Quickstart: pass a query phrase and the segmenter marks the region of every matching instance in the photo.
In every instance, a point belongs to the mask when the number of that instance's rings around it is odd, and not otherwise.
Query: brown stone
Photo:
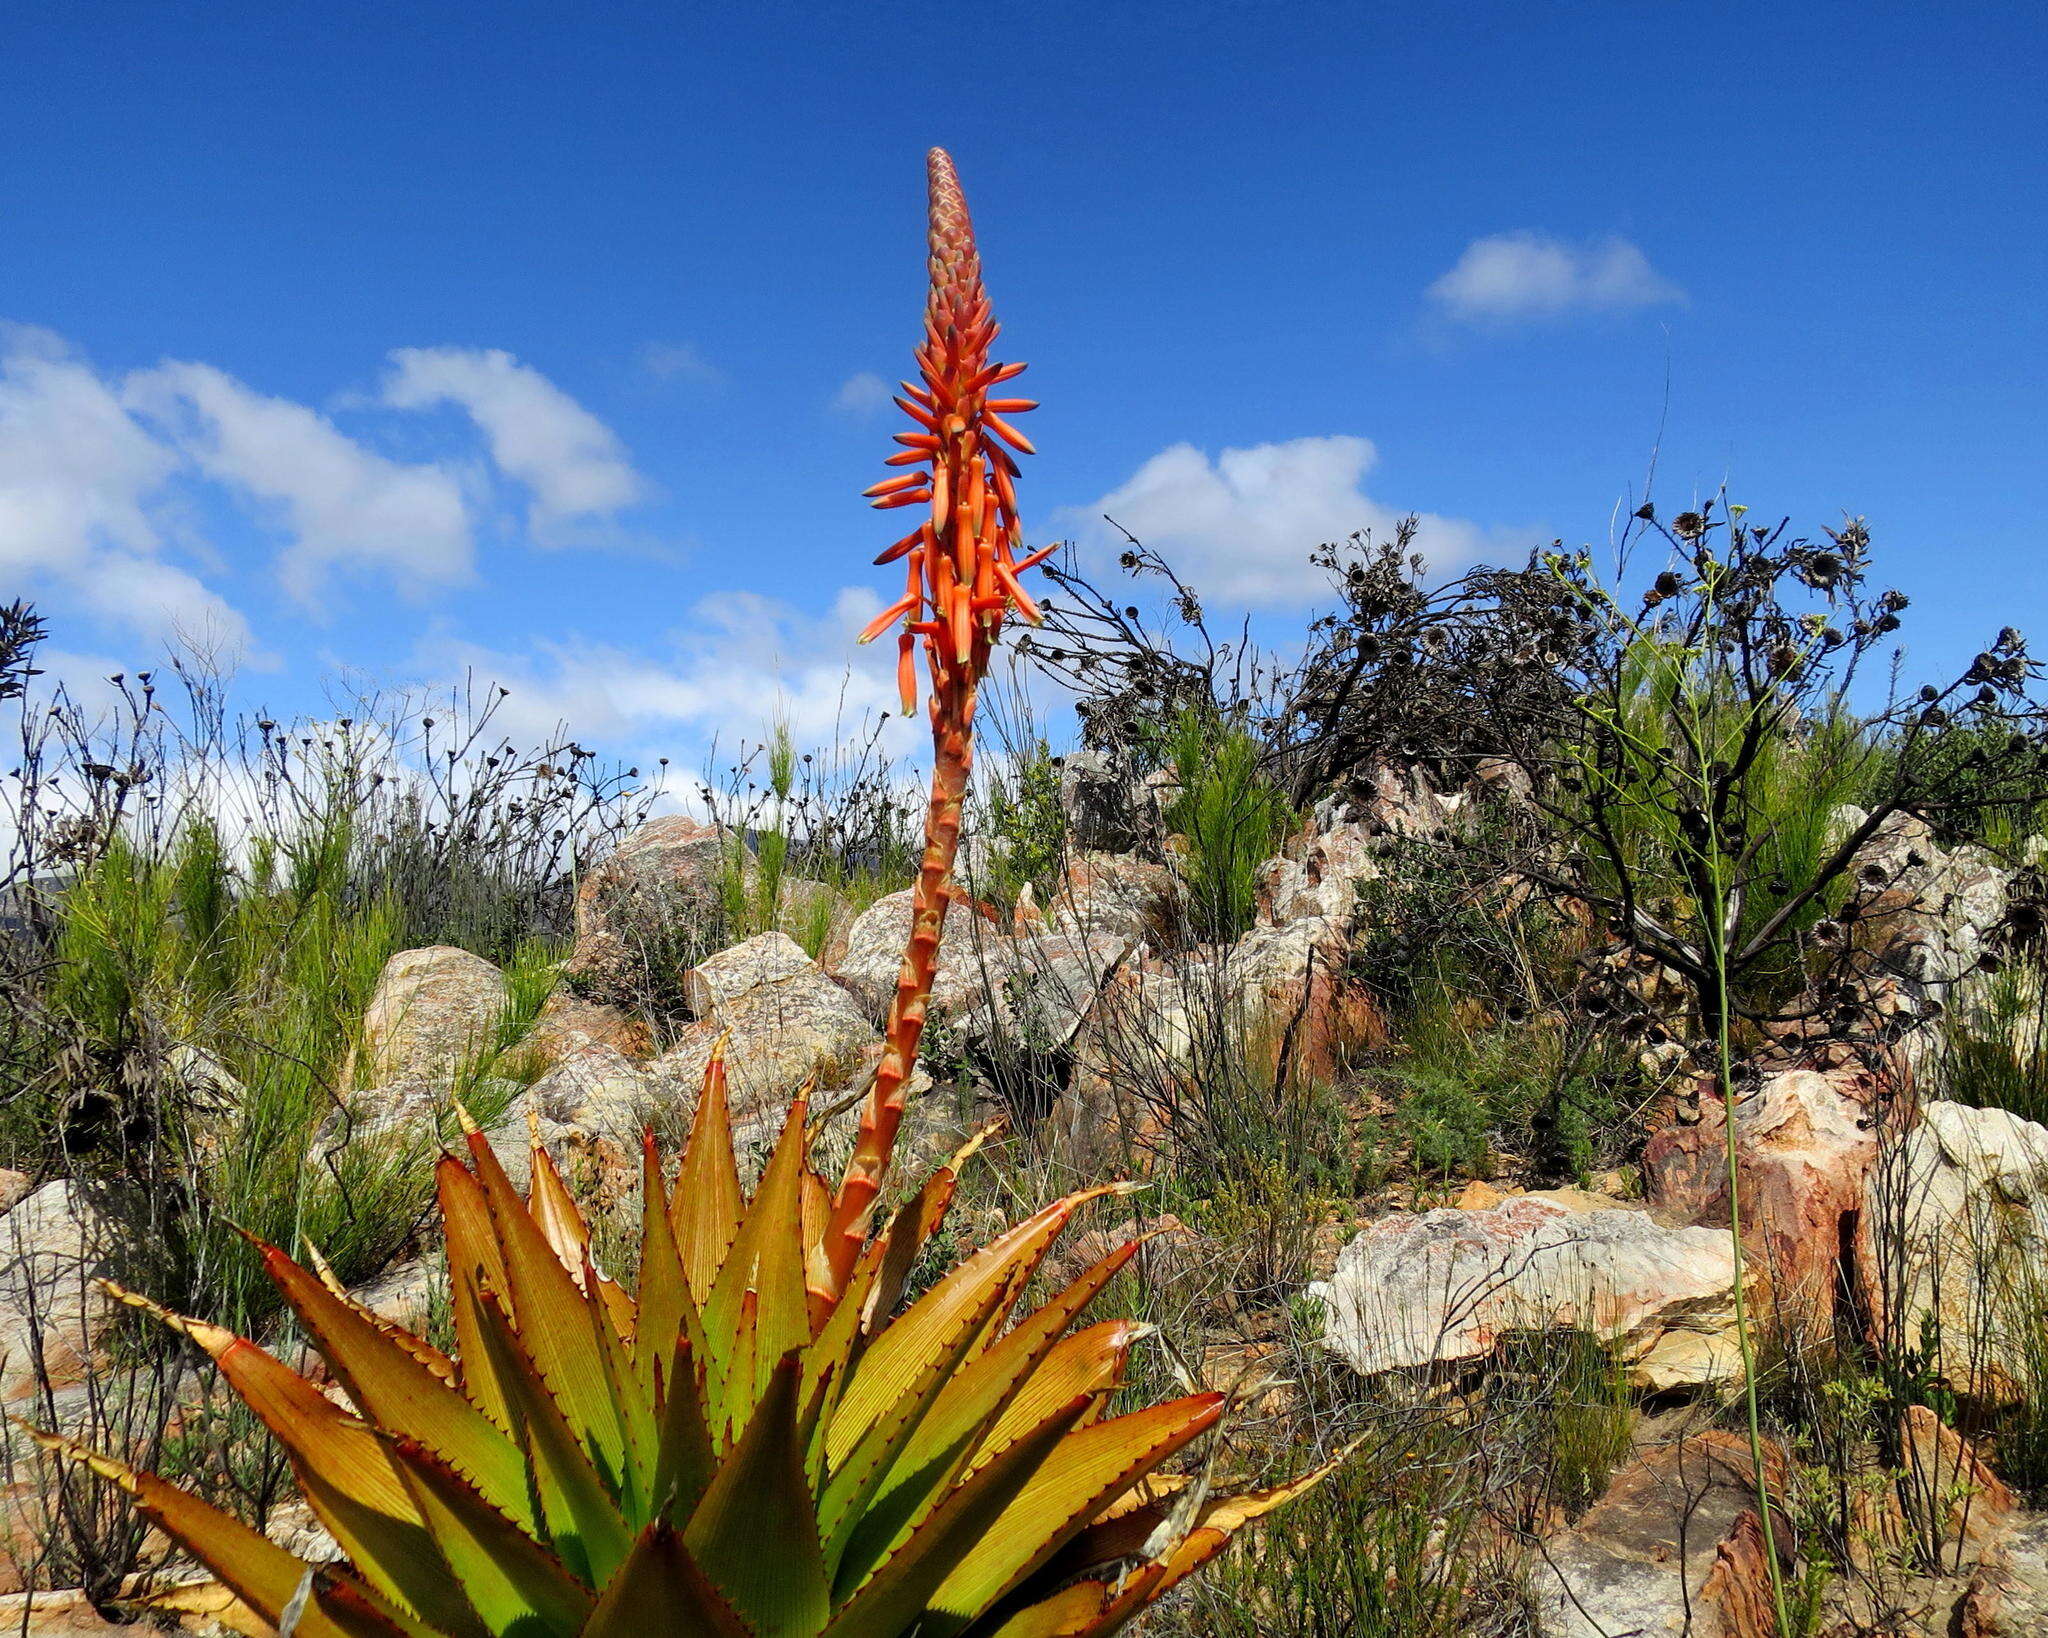
[[[1737,1133],[1745,1251],[1766,1282],[1765,1292],[1781,1318],[1812,1338],[1831,1335],[1844,1253],[1854,1247],[1879,1142],[1871,1117],[1883,1087],[1876,1077],[1858,1069],[1792,1070],[1773,1076],[1737,1106]],[[1722,1102],[1707,1083],[1693,1125],[1667,1124],[1651,1136],[1642,1162],[1650,1205],[1693,1222],[1725,1226],[1729,1221]]]

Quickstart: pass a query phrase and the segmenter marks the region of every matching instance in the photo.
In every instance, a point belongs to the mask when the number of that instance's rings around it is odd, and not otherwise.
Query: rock
[[[817,969],[799,945],[784,932],[772,931],[749,939],[713,955],[688,970],[684,976],[684,996],[694,1016],[708,1017],[718,1004],[762,984],[778,982]]]
[[[840,1086],[856,1073],[877,1033],[852,996],[829,978],[782,934],[767,934],[736,948],[729,963],[715,958],[697,971],[707,1005],[699,1022],[685,1030],[677,1045],[648,1067],[656,1098],[686,1108],[693,1107],[714,1044],[724,1036],[729,1088],[737,1121],[765,1113],[776,1118],[808,1079],[825,1089]]]
[[[1606,1638],[1623,1633],[1650,1638],[1752,1638],[1740,1623],[1751,1614],[1754,1573],[1764,1571],[1752,1465],[1745,1438],[1713,1429],[1674,1444],[1653,1447],[1632,1457],[1577,1524],[1549,1541],[1531,1578],[1536,1624],[1544,1638]],[[1766,1475],[1777,1485],[1779,1458],[1767,1448]],[[1775,1532],[1787,1537],[1782,1519]]]
[[[2037,1638],[2048,1629],[2048,1514],[2034,1514],[2017,1520],[2008,1534],[1985,1596],[1980,1597],[1976,1625],[1966,1630],[1968,1638]]]
[[[1335,1074],[1355,1049],[1386,1042],[1383,1019],[1365,992],[1346,978],[1347,923],[1311,915],[1276,926],[1254,926],[1231,950],[1225,962],[1225,982],[1237,997],[1242,1025],[1277,1068],[1282,1053],[1294,1072],[1324,1079]]]
[[[1378,878],[1379,829],[1371,823],[1355,820],[1310,828],[1291,842],[1287,852],[1267,863],[1260,871],[1257,893],[1258,915],[1262,924],[1276,926],[1315,916],[1347,925],[1354,916],[1359,884]]]
[[[2017,1506],[2012,1492],[1979,1457],[1970,1441],[1942,1422],[1928,1406],[1910,1405],[1901,1419],[1900,1444],[1903,1474],[1897,1486],[1905,1517],[1916,1522],[1914,1537],[1921,1542],[1942,1541],[1945,1563],[1978,1563],[2008,1532]]]
[[[35,1392],[39,1381],[38,1357],[52,1387],[65,1387],[82,1381],[93,1364],[116,1310],[115,1302],[92,1283],[105,1272],[115,1229],[88,1198],[81,1184],[59,1179],[36,1188],[0,1218],[0,1355],[0,1402],[15,1402]]]
[[[1867,1276],[1879,1322],[1897,1346],[1918,1346],[1925,1327],[1934,1326],[1935,1354],[1927,1363],[1967,1397],[1990,1403],[2012,1402],[2040,1377],[2028,1351],[2035,1333],[2027,1306],[2039,1289],[2041,1259],[2048,1254],[2048,1129],[2004,1111],[1933,1101],[1922,1106],[1917,1123],[1888,1151],[1874,1173],[1865,1235]]]
[[[577,895],[575,945],[564,972],[588,999],[628,1004],[660,986],[664,968],[680,970],[716,946],[725,918],[725,893],[736,844],[719,828],[677,814],[651,820],[623,840],[612,854],[585,876]]]
[[[1084,750],[1068,754],[1061,760],[1059,797],[1070,845],[1082,851],[1127,853],[1156,840],[1156,827],[1148,823],[1147,807],[1134,780],[1102,752]]]
[[[621,1008],[581,998],[559,986],[547,999],[523,1045],[546,1066],[586,1043],[602,1043],[637,1063],[653,1057],[653,1035],[645,1020]]]
[[[1104,987],[1131,952],[1135,941],[1128,934],[1053,935],[985,940],[978,951],[976,998],[959,1007],[949,1022],[952,1039],[984,1051],[1062,1053],[1068,1049]]]
[[[1656,1392],[1719,1383],[1740,1373],[1734,1335],[1733,1246],[1726,1230],[1664,1227],[1644,1212],[1623,1207],[1581,1212],[1523,1196],[1479,1212],[1444,1209],[1392,1216],[1367,1226],[1340,1253],[1331,1279],[1308,1287],[1325,1305],[1325,1343],[1362,1373],[1485,1357],[1507,1332],[1582,1328],[1616,1344],[1634,1385]]]
[[[385,964],[363,1019],[363,1078],[373,1085],[445,1080],[474,1055],[488,1047],[498,1019],[508,1002],[504,975],[488,961],[455,947],[440,946],[399,952]]]
[[[879,898],[848,927],[843,954],[826,970],[852,993],[871,1019],[880,1025],[892,1002],[913,919],[913,890],[907,889]],[[969,906],[956,899],[948,906],[929,1011],[940,1016],[977,996],[981,978],[976,950],[982,943],[1003,937]]]
[[[1844,1251],[1853,1247],[1879,1145],[1871,1114],[1885,1087],[1876,1076],[1845,1067],[1828,1071],[1794,1070],[1774,1075],[1737,1104],[1737,1134],[1746,1252],[1765,1280],[1765,1291],[1780,1318],[1815,1339],[1831,1335]],[[1721,1099],[1708,1086],[1699,1099],[1697,1123],[1665,1126],[1651,1135],[1644,1154],[1645,1189],[1651,1205],[1694,1222],[1725,1226],[1729,1221]]]
[[[1186,910],[1186,890],[1172,870],[1127,854],[1084,852],[1071,858],[1045,911],[1052,930],[1085,935],[1101,934],[1163,946],[1179,938]]]
[[[531,1086],[526,1098],[543,1121],[595,1138],[601,1138],[636,1152],[657,1089],[654,1065],[643,1068],[602,1042],[590,1041],[562,1058]],[[522,1124],[522,1142],[524,1107],[510,1113]]]
[[[6,1213],[35,1189],[34,1180],[24,1173],[0,1167],[0,1214]]]
[[[390,1268],[376,1278],[348,1289],[348,1296],[380,1317],[419,1335],[424,1335],[437,1308],[444,1306],[449,1292],[445,1267],[439,1255],[432,1258],[416,1258]]]

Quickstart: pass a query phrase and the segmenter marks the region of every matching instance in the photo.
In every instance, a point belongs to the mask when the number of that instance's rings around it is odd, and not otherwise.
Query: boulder
[[[763,984],[775,983],[815,970],[815,965],[792,938],[778,930],[753,937],[711,956],[689,969],[684,976],[684,997],[694,1016],[708,1017],[718,1004]]]
[[[1381,874],[1377,854],[1382,845],[1376,826],[1360,820],[1347,820],[1324,825],[1312,825],[1290,842],[1287,850],[1261,868],[1256,894],[1260,923],[1275,927],[1313,916],[1347,924],[1354,915],[1359,885]]]
[[[524,1126],[525,1105],[530,1104],[543,1123],[566,1128],[590,1138],[607,1140],[629,1151],[636,1151],[656,1092],[653,1066],[642,1067],[602,1042],[590,1041],[561,1058],[531,1086],[518,1107],[507,1113]]]
[[[1059,798],[1070,845],[1084,851],[1128,853],[1142,846],[1155,845],[1161,830],[1148,789],[1113,759],[1100,751],[1083,750],[1068,754],[1060,762]]]
[[[1737,1138],[1746,1250],[1778,1315],[1813,1339],[1831,1334],[1845,1250],[1853,1249],[1879,1144],[1873,1115],[1886,1088],[1881,1079],[1859,1068],[1799,1069],[1775,1074],[1737,1103]],[[1691,1125],[1666,1124],[1652,1134],[1642,1162],[1650,1205],[1697,1223],[1725,1226],[1729,1221],[1722,1099],[1706,1084],[1698,1100],[1698,1120]]]
[[[1578,1212],[1552,1201],[1519,1196],[1479,1212],[1449,1208],[1392,1216],[1368,1225],[1340,1252],[1331,1278],[1308,1289],[1325,1304],[1325,1343],[1362,1373],[1485,1357],[1506,1333],[1581,1328],[1615,1344],[1634,1384],[1654,1392],[1721,1383],[1740,1374],[1734,1332],[1734,1262],[1731,1236],[1724,1230],[1664,1227],[1645,1212],[1624,1207]]]
[[[591,1042],[601,1043],[639,1063],[653,1057],[653,1035],[645,1020],[622,1008],[585,999],[559,986],[545,1001],[523,1045],[545,1066]]]
[[[36,1392],[39,1381],[38,1359],[51,1387],[80,1383],[91,1369],[117,1307],[93,1282],[105,1272],[115,1230],[76,1182],[58,1179],[35,1189],[0,1217],[0,1402],[15,1402]]]
[[[841,1086],[856,1074],[877,1032],[851,994],[829,978],[785,936],[771,932],[699,965],[693,974],[705,1003],[699,1021],[685,1030],[674,1047],[648,1067],[654,1095],[660,1102],[692,1108],[714,1045],[725,1039],[728,1083],[737,1120],[766,1113],[777,1118],[806,1080],[826,1089]]]
[[[445,1080],[476,1053],[487,1048],[508,998],[503,974],[491,962],[454,947],[442,946],[398,952],[386,963],[364,1015],[360,1079],[374,1085]]]
[[[1549,1541],[1533,1571],[1531,1590],[1537,1629],[1546,1638],[1605,1638],[1624,1633],[1641,1638],[1751,1638],[1743,1623],[1754,1614],[1755,1576],[1764,1573],[1753,1468],[1745,1437],[1712,1429],[1672,1444],[1651,1447],[1630,1457],[1602,1495],[1574,1526]],[[1765,1472],[1774,1487],[1780,1480],[1780,1457],[1767,1446]],[[1784,1521],[1777,1521],[1776,1534],[1789,1539]]]
[[[663,968],[685,966],[716,944],[725,919],[725,895],[735,844],[722,829],[678,814],[649,820],[624,839],[608,857],[586,874],[578,890],[575,914],[575,943],[564,973],[588,999],[631,1003],[661,979]]]
[[[1045,911],[1053,931],[1087,935],[1106,935],[1163,946],[1178,938],[1184,921],[1186,893],[1182,884],[1172,870],[1125,853],[1081,852],[1070,859]]]
[[[975,998],[960,1005],[949,1020],[952,1036],[963,1044],[983,1049],[1065,1053],[1096,1004],[1098,996],[1135,946],[1130,934],[1056,934],[985,940],[974,953]]]
[[[1918,1346],[1931,1327],[1935,1356],[1927,1362],[1959,1392],[1986,1403],[2018,1400],[2041,1380],[2041,1364],[2030,1356],[2038,1307],[2048,1280],[2041,1271],[2048,1252],[2048,1129],[2001,1110],[1930,1101],[1911,1129],[1887,1148],[1873,1175],[1864,1233],[1866,1280],[1878,1322],[1896,1346]]]
[[[879,898],[848,926],[843,952],[825,970],[849,990],[877,1025],[885,1019],[894,994],[913,919],[913,890],[907,889]],[[1003,936],[958,898],[948,905],[929,1013],[939,1016],[975,998],[982,980],[976,947]]]

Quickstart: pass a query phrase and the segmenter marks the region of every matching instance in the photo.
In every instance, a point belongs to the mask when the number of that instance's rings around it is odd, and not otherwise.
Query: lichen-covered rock
[[[566,988],[559,987],[547,998],[522,1046],[543,1065],[550,1065],[589,1042],[603,1043],[637,1063],[653,1057],[653,1035],[644,1019],[622,1008],[581,998]]]
[[[1105,935],[1162,945],[1178,937],[1185,917],[1186,892],[1178,877],[1168,867],[1125,854],[1083,852],[1071,858],[1044,912],[1053,931],[1087,935]]]
[[[385,964],[364,1016],[362,1049],[363,1065],[358,1078],[376,1085],[443,1080],[488,1045],[508,1000],[504,976],[495,965],[459,948],[439,946],[398,952]]]
[[[765,983],[774,983],[816,970],[815,965],[794,940],[779,930],[758,935],[710,956],[687,971],[684,977],[684,996],[693,1014],[707,1017],[719,1003]]]
[[[1883,1155],[1872,1178],[1865,1228],[1867,1280],[1880,1321],[1899,1344],[1917,1346],[1929,1334],[1936,1347],[1928,1365],[1971,1399],[2009,1401],[2038,1379],[2039,1363],[2028,1355],[2038,1333],[2035,1319],[2048,1276],[2048,1129],[2006,1111],[1936,1101],[1924,1105],[1914,1126]]]
[[[827,1088],[841,1085],[855,1073],[877,1032],[852,996],[811,962],[783,935],[771,933],[737,948],[748,952],[729,964],[705,963],[714,970],[700,980],[706,1002],[698,1022],[685,1030],[675,1046],[648,1067],[657,1100],[692,1106],[715,1043],[725,1039],[728,1081],[737,1120],[767,1111],[778,1115],[806,1080]]]
[[[1553,1201],[1518,1197],[1483,1211],[1438,1210],[1393,1216],[1368,1225],[1340,1252],[1332,1277],[1309,1288],[1325,1305],[1325,1342],[1363,1374],[1486,1356],[1504,1334],[1529,1330],[1584,1329],[1614,1343],[1634,1383],[1654,1392],[1725,1381],[1740,1371],[1734,1336],[1734,1260],[1731,1236],[1724,1230],[1664,1227],[1643,1211],[1616,1208],[1577,1213]]]
[[[106,1272],[116,1230],[76,1182],[58,1180],[41,1185],[0,1217],[0,1366],[0,1402],[18,1401],[36,1391],[40,1378],[57,1388],[80,1383],[92,1369],[101,1341],[113,1319],[115,1304],[94,1282]]]
[[[724,920],[725,893],[735,845],[721,829],[677,814],[653,819],[636,830],[584,878],[577,895],[575,943],[564,974],[587,999],[631,1003],[661,979],[662,969],[685,966],[716,945]]]
[[[879,898],[848,927],[843,953],[826,970],[852,993],[871,1019],[879,1024],[886,1016],[894,994],[913,919],[913,891],[908,889]],[[974,998],[981,983],[979,947],[1003,936],[977,913],[956,899],[947,908],[937,971],[929,1006],[930,1015],[939,1016]]]

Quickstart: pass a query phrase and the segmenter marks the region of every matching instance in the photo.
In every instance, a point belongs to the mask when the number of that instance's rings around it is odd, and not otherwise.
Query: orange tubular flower
[[[904,448],[886,463],[908,469],[867,489],[876,509],[918,506],[925,510],[916,527],[878,556],[877,564],[906,561],[905,592],[861,634],[866,643],[900,622],[898,680],[906,715],[916,707],[918,646],[930,673],[934,766],[923,859],[915,890],[913,923],[885,1033],[885,1050],[863,1112],[858,1140],[835,1200],[827,1256],[835,1285],[842,1285],[856,1258],[893,1146],[934,976],[971,764],[976,690],[1009,609],[1036,624],[1040,612],[1019,579],[1052,549],[1019,558],[1022,538],[1016,507],[1016,453],[1034,452],[1008,418],[1037,407],[1028,399],[987,397],[989,390],[1021,373],[1026,365],[991,363],[988,351],[1000,328],[991,313],[968,209],[949,154],[935,147],[928,155],[930,206],[930,282],[923,342],[915,353],[922,385],[905,382],[897,402],[915,425],[894,440]]]

